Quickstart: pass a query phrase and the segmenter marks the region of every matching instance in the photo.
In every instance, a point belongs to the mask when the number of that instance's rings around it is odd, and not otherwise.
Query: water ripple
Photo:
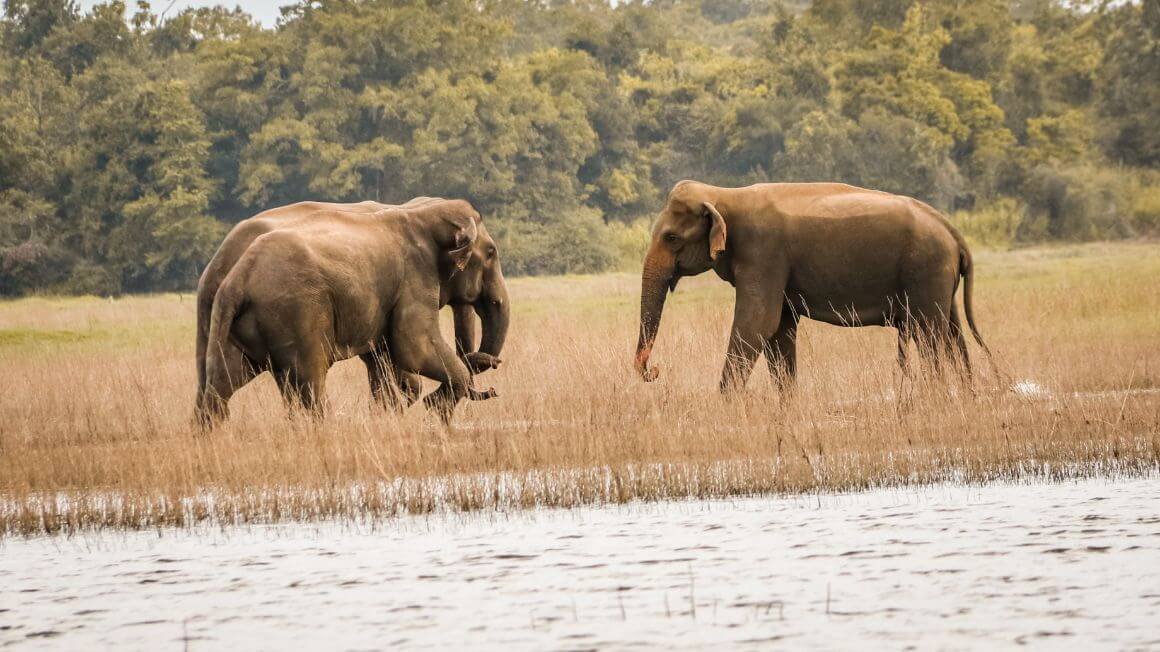
[[[87,535],[67,540],[40,538],[0,541],[0,643],[36,649],[204,647],[367,649],[387,646],[409,648],[574,649],[737,646],[764,648],[781,641],[797,647],[849,647],[868,640],[879,647],[1073,646],[1084,640],[1105,648],[1145,648],[1158,645],[1156,623],[1160,621],[1160,479],[1144,478],[1043,485],[946,486],[842,495],[665,503],[496,516],[403,519],[364,530],[338,524]]]

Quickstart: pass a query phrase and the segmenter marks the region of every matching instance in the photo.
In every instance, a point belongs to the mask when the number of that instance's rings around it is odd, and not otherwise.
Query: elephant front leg
[[[439,415],[444,423],[448,425],[458,403],[465,398],[488,398],[491,393],[474,391],[471,385],[471,374],[463,361],[443,339],[434,313],[430,316],[412,313],[401,315],[398,328],[391,342],[393,357],[400,369],[416,373],[442,383],[441,387],[424,397],[424,404]]]
[[[478,393],[471,386],[471,375],[464,363],[436,333],[427,339],[425,354],[419,364],[418,372],[425,376],[441,382],[443,385],[423,398],[425,406],[438,414],[445,425],[449,425],[456,406],[464,398],[477,398]]]
[[[734,318],[720,383],[721,393],[729,393],[743,388],[747,382],[757,358],[768,347],[768,340],[779,330],[783,301],[770,301],[768,297],[782,296],[784,290],[780,287],[773,292],[744,286],[739,281],[738,286]]]

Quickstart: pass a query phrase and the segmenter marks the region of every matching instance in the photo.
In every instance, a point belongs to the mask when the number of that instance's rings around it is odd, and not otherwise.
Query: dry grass
[[[371,409],[361,365],[346,361],[332,371],[329,384],[330,415],[323,423],[287,418],[271,380],[265,376],[235,397],[233,420],[209,436],[198,435],[190,423],[194,388],[192,299],[173,295],[121,299],[30,299],[0,304],[0,536],[103,528],[330,518],[366,519],[439,509],[484,509],[853,488],[926,482],[1149,471],[1160,461],[1160,393],[1144,391],[1160,386],[1160,245],[1116,244],[979,254],[976,301],[981,329],[1010,375],[1048,388],[1051,397],[1020,397],[984,374],[975,398],[954,383],[916,387],[907,406],[891,399],[897,376],[892,330],[842,329],[806,322],[799,345],[800,380],[793,400],[781,401],[765,373],[756,373],[745,395],[727,400],[716,392],[732,304],[730,287],[710,275],[685,281],[669,302],[654,357],[663,374],[655,384],[640,383],[630,366],[637,325],[638,280],[631,275],[511,280],[516,313],[505,365],[480,384],[496,386],[502,397],[461,407],[454,432],[444,432],[417,406],[401,418]]]

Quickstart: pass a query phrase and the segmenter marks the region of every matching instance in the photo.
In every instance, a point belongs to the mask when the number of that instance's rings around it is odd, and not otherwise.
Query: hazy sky
[[[273,26],[280,15],[279,6],[291,4],[293,0],[249,0],[245,1],[233,0],[173,0],[172,5],[165,15],[171,15],[189,7],[223,5],[231,8],[239,6],[266,26]],[[149,0],[154,13],[162,13],[170,4],[170,0]],[[96,4],[99,4],[100,0],[78,0],[82,11],[86,11]],[[135,0],[126,0],[127,10],[132,11],[135,6]]]

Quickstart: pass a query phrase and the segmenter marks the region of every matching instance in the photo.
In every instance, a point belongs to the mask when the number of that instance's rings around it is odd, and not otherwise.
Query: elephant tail
[[[230,332],[236,317],[244,302],[244,282],[248,266],[243,264],[235,266],[222,282],[214,296],[207,333],[205,364],[206,388],[206,401],[227,401],[233,389],[233,383],[240,379],[230,379],[230,371],[225,355],[227,348],[233,346],[230,340]]]
[[[1003,375],[990,349],[983,339],[976,325],[973,312],[973,291],[974,273],[973,260],[965,239],[947,220],[946,223],[957,241],[959,250],[959,272],[963,279],[963,305],[965,318],[974,340],[984,351],[993,370],[999,375]]]
[[[965,318],[974,339],[990,358],[992,356],[991,351],[982,338],[975,323],[972,304],[974,272],[972,258],[969,250],[965,247],[965,243],[960,243],[960,273],[964,280],[963,299]]]
[[[197,398],[197,409],[199,409],[205,392],[207,380],[206,371],[207,341],[216,287],[211,289],[209,285],[210,265],[199,280],[196,299],[196,331],[195,354],[198,381]]]
[[[948,231],[952,236],[957,244],[959,255],[959,274],[963,280],[963,306],[966,321],[973,338],[986,354],[990,365],[997,375],[1001,377],[1005,375],[996,362],[994,355],[983,339],[975,322],[973,311],[973,295],[974,273],[973,259],[968,245],[964,237],[944,214],[930,206],[916,199],[910,200],[925,212],[935,217]]]

